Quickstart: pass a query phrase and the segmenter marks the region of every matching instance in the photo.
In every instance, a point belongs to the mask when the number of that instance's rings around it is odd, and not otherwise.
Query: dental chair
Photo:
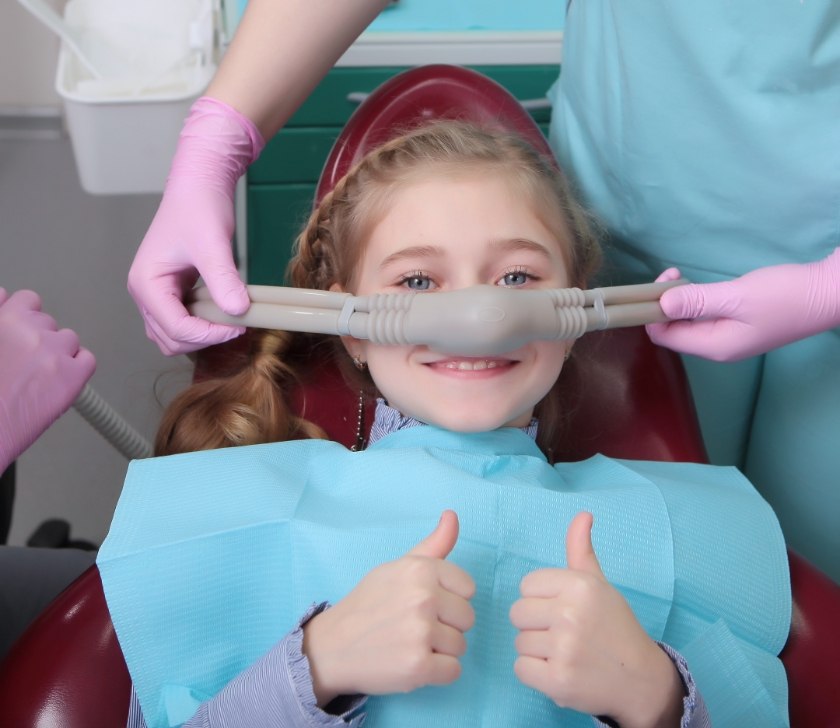
[[[563,370],[570,418],[555,451],[558,459],[582,459],[599,452],[613,457],[704,462],[706,457],[688,384],[678,355],[652,345],[641,327],[588,334],[575,344],[575,354]],[[131,683],[109,617],[98,572],[94,566],[64,592],[29,628],[0,667],[0,725],[12,728],[123,728],[126,718]],[[320,198],[363,152],[387,138],[391,130],[435,118],[461,117],[512,127],[549,152],[540,131],[509,93],[485,77],[467,69],[440,65],[415,68],[387,81],[360,106],[337,141],[326,164],[317,192]],[[790,685],[790,712],[792,728],[829,728],[840,725],[835,696],[840,692],[837,658],[840,653],[840,588],[797,555],[789,553],[794,603],[791,633],[782,655]],[[296,394],[298,405],[335,440],[351,446],[356,438],[357,393],[348,389],[333,363],[318,358]],[[224,372],[247,343],[242,338],[198,353],[196,379]]]

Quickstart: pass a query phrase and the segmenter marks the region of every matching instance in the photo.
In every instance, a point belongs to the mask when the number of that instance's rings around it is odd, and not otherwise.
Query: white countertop
[[[562,56],[562,31],[508,31],[425,32],[415,33],[365,32],[337,62],[336,66],[408,66],[432,63],[448,63],[466,65],[524,65],[559,64]]]

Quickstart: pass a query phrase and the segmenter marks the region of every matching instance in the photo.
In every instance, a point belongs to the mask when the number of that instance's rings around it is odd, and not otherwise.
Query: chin
[[[521,425],[509,424],[513,421],[517,421],[523,418],[509,415],[487,414],[465,411],[457,413],[451,412],[442,417],[438,416],[423,420],[438,427],[452,431],[467,433],[486,432],[509,426],[515,427]],[[530,416],[525,423],[526,426],[530,420]]]

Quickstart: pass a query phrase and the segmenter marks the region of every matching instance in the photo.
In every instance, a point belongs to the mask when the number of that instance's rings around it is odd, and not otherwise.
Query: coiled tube
[[[86,385],[73,404],[74,408],[110,443],[129,460],[146,458],[152,456],[152,448],[148,441],[144,438],[111,407],[90,385]]]

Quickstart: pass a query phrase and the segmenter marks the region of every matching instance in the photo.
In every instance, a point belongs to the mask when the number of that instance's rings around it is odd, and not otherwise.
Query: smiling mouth
[[[514,362],[507,360],[485,359],[459,359],[455,360],[445,360],[431,363],[432,366],[455,371],[480,371],[512,366]]]

